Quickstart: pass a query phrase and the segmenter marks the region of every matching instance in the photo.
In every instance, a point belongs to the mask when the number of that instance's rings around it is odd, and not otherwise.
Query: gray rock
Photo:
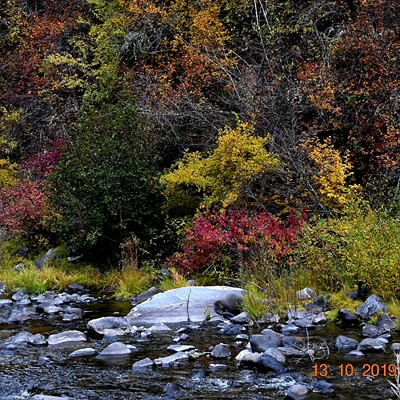
[[[312,318],[312,323],[316,325],[322,325],[327,323],[327,320],[326,315],[323,311]]]
[[[287,370],[286,369],[282,363],[278,361],[275,357],[273,357],[270,355],[266,354],[262,354],[258,361],[256,365],[257,369],[263,372],[273,371],[277,373],[283,373]]]
[[[227,291],[214,302],[214,309],[217,313],[225,318],[231,318],[240,314],[241,312],[241,307],[243,300],[243,294],[235,289],[231,291]]]
[[[384,313],[379,316],[377,324],[378,329],[382,332],[388,332],[396,328],[396,320],[388,316],[388,314]]]
[[[12,310],[6,321],[8,323],[22,323],[30,319],[34,313],[25,308],[21,309],[12,309]]]
[[[303,329],[314,329],[314,327],[313,323],[310,319],[306,318],[299,318],[301,319],[294,320],[293,323],[297,326]]]
[[[155,324],[149,328],[150,332],[155,333],[161,333],[170,332],[173,330],[166,325],[167,324],[161,323],[157,323]]]
[[[216,345],[212,351],[211,353],[211,357],[216,359],[229,358],[231,357],[231,353],[229,349],[229,345],[220,343],[221,344]]]
[[[284,354],[277,348],[268,348],[263,354],[269,355],[273,357],[278,361],[283,364],[287,363],[286,362],[286,358]]]
[[[83,285],[76,283],[70,283],[65,287],[64,291],[68,294],[82,294],[90,292],[88,291]]]
[[[231,318],[232,323],[243,324],[241,325],[250,323],[249,322],[249,318],[247,314],[248,313],[242,312],[241,313]]]
[[[317,313],[328,310],[328,305],[330,297],[329,295],[324,297],[323,297],[319,295],[311,302],[312,303],[306,304],[305,308],[307,311]]]
[[[63,311],[64,310],[60,307],[53,305],[48,305],[44,307],[44,313],[50,315],[57,314]]]
[[[219,331],[221,333],[227,335],[237,335],[246,330],[244,326],[238,324],[234,324],[228,323],[230,324],[224,323],[218,325]]]
[[[23,306],[30,305],[31,303],[31,302],[30,298],[25,298],[21,300],[17,302],[16,301],[16,306],[20,307]]]
[[[0,295],[4,294],[6,291],[6,285],[2,282],[0,282]]]
[[[28,342],[29,340],[33,335],[32,333],[24,331],[22,331],[11,337],[7,340],[7,343],[19,344],[23,344]]]
[[[13,295],[12,298],[15,301],[20,301],[29,297],[29,296],[26,292],[22,291],[19,291]]]
[[[135,353],[139,352],[139,350],[136,346],[128,344],[127,345],[127,346],[131,352],[131,353]]]
[[[273,332],[275,335],[272,334],[270,335],[257,334],[250,337],[250,343],[252,351],[257,352],[263,352],[269,348],[274,348],[281,347],[282,345],[282,339],[274,332]]]
[[[370,338],[377,338],[381,333],[378,328],[377,326],[371,324],[367,324],[363,326],[362,331],[362,336]]]
[[[280,319],[279,315],[268,312],[260,319],[260,323],[267,324],[275,324],[279,323]]]
[[[400,343],[393,343],[391,346],[391,350],[394,352],[400,352]]]
[[[207,371],[203,369],[194,369],[196,370],[192,370],[191,375],[192,376],[190,376],[192,380],[200,380],[206,378],[207,374]]]
[[[130,349],[123,343],[119,342],[115,342],[113,343],[112,343],[103,350],[97,357],[98,358],[116,358],[130,356],[132,353]]]
[[[315,392],[323,394],[332,394],[335,392],[334,385],[331,383],[324,380],[318,380],[313,382],[312,390]]]
[[[382,298],[375,294],[373,294],[367,298],[365,302],[356,309],[356,315],[357,315],[364,319],[368,320],[375,315],[380,312],[387,312],[387,307],[385,303],[383,302]]]
[[[19,263],[12,268],[14,271],[19,272],[20,272],[26,268],[26,265],[22,262]]]
[[[44,335],[38,333],[38,334],[33,335],[28,339],[28,343],[34,346],[45,346],[47,343],[46,339]]]
[[[304,350],[298,349],[291,347],[278,347],[277,350],[278,350],[286,357],[303,357],[306,355],[306,351]]]
[[[145,292],[138,295],[132,297],[131,299],[131,303],[134,305],[136,305],[148,300],[160,292],[156,287],[152,287],[145,291]]]
[[[357,326],[361,323],[360,322],[356,316],[345,308],[343,308],[339,310],[339,318],[344,326]]]
[[[125,335],[126,333],[125,331],[119,328],[115,329],[105,329],[103,332],[103,341],[107,341],[112,342],[118,340],[118,338]]]
[[[207,318],[217,315],[214,309],[214,302],[218,301],[225,293],[232,291],[242,294],[242,289],[223,286],[217,286],[207,287],[195,286],[193,287],[186,287],[170,290],[166,292],[157,294],[150,299],[133,308],[126,318],[130,324],[139,325],[152,325],[159,322],[170,323],[195,322],[201,322]]]
[[[63,321],[68,322],[82,319],[83,313],[82,309],[81,309],[77,307],[68,307],[64,312],[63,317]]]
[[[135,372],[141,372],[151,370],[153,369],[154,365],[153,361],[149,358],[145,358],[136,362],[132,365],[132,371]]]
[[[235,337],[235,341],[249,341],[249,336],[246,334],[239,334]]]
[[[79,331],[75,330],[69,330],[71,331],[67,331],[57,334],[50,335],[48,338],[48,344],[51,346],[62,345],[75,344],[88,341],[87,340],[87,338],[85,334]]]
[[[166,368],[172,365],[173,366],[178,365],[182,362],[186,362],[189,361],[189,357],[187,353],[185,352],[178,352],[172,355],[160,358],[158,358],[154,360],[154,364],[157,366],[161,366],[165,368]]]
[[[176,382],[169,382],[165,387],[163,391],[163,397],[172,398],[176,397],[178,395],[182,388],[180,384]]]
[[[210,371],[215,372],[220,371],[224,371],[229,370],[229,366],[228,366],[224,364],[216,364],[211,363],[208,367]]]
[[[294,334],[298,333],[303,329],[292,322],[287,324],[282,327],[282,334],[285,335]]]
[[[296,292],[297,296],[297,297],[300,301],[311,300],[315,298],[316,294],[316,293],[313,289],[309,288],[305,288]]]
[[[309,388],[305,385],[301,384],[295,384],[290,388],[286,394],[286,395],[285,399],[290,400],[305,400],[310,392]]]
[[[339,335],[336,339],[335,345],[338,350],[341,351],[347,350],[352,350],[356,349],[359,343],[357,340],[341,335]]]
[[[38,394],[40,395],[35,395],[29,398],[29,400],[71,400],[71,398],[69,397],[50,396],[46,395]]]
[[[93,348],[83,348],[75,351],[70,354],[70,357],[74,358],[75,357],[84,357],[93,356],[96,354],[96,350]]]
[[[347,359],[361,359],[365,357],[364,353],[358,350],[352,350],[344,357]]]
[[[262,354],[257,352],[252,352],[247,349],[245,349],[238,353],[238,354],[235,358],[236,361],[239,366],[255,366],[257,363]]]
[[[41,258],[35,260],[34,263],[35,267],[39,270],[41,270],[43,267],[45,265],[52,259],[54,258],[56,254],[56,250],[52,248],[53,249],[49,249]]]
[[[126,319],[122,317],[102,317],[96,319],[90,320],[87,325],[90,333],[99,336],[104,336],[107,330],[114,329],[124,329],[128,328],[128,324]]]
[[[12,304],[12,301],[8,299],[0,299],[0,307],[4,307],[9,306]]]
[[[359,344],[357,348],[358,351],[365,352],[383,352],[386,348],[387,340],[380,338],[367,338],[362,340]]]
[[[196,349],[195,348],[195,347],[191,345],[171,345],[166,349],[172,352],[184,352],[188,351]]]

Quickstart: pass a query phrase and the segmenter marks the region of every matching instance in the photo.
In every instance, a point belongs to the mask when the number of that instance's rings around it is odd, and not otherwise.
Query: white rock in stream
[[[95,349],[91,348],[83,348],[75,351],[70,354],[70,357],[79,357],[94,356],[96,353]]]
[[[185,362],[189,361],[189,357],[187,353],[183,352],[178,352],[174,354],[166,357],[158,358],[154,360],[154,364],[157,366],[161,366],[165,368],[166,368],[172,365],[178,364],[181,362]]]
[[[79,331],[75,330],[70,330],[72,331],[68,331],[57,334],[50,335],[48,338],[48,344],[51,345],[55,345],[76,344],[82,342],[86,342],[87,338],[85,334]]]
[[[97,357],[98,358],[105,358],[120,357],[124,357],[128,356],[132,354],[132,351],[123,343],[119,342],[115,342],[113,343],[112,343],[103,350]]]

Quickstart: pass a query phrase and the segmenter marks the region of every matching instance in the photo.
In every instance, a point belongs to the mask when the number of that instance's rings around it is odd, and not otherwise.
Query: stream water
[[[168,355],[167,347],[172,344],[171,334],[155,335],[147,339],[125,336],[120,341],[134,345],[140,350],[130,357],[111,362],[100,361],[94,357],[84,358],[72,358],[68,356],[75,348],[71,347],[65,348],[35,347],[28,345],[11,348],[5,346],[7,339],[22,330],[47,335],[73,329],[85,331],[87,321],[94,318],[116,314],[126,315],[131,307],[129,303],[106,301],[84,305],[85,315],[82,321],[70,323],[61,322],[60,317],[40,317],[20,325],[0,325],[0,400],[28,399],[34,394],[43,394],[55,396],[66,396],[72,399],[100,399],[104,400],[153,399],[165,398],[163,392],[168,383],[178,383],[180,388],[175,397],[181,399],[283,399],[288,388],[297,382],[302,381],[312,384],[322,380],[333,384],[334,394],[311,393],[308,399],[378,399],[396,398],[390,388],[389,381],[395,382],[393,377],[384,377],[383,366],[394,362],[394,355],[390,351],[355,362],[344,359],[344,355],[335,353],[333,344],[337,335],[342,334],[359,339],[359,330],[349,331],[332,324],[313,332],[309,339],[310,348],[315,348],[317,357],[328,344],[330,350],[327,358],[314,360],[307,358],[289,360],[287,373],[278,376],[274,373],[261,373],[237,368],[234,358],[241,349],[234,347],[234,337],[221,335],[216,328],[206,327],[189,333],[190,339],[183,343],[194,345],[199,351],[207,351],[210,346],[220,343],[231,344],[232,358],[227,361],[216,361],[205,356],[174,368],[158,368],[150,372],[138,374],[131,370],[133,362],[148,357],[152,359]],[[378,377],[363,376],[366,366],[378,363],[380,367]],[[102,340],[90,339],[89,346],[101,351],[108,343]],[[209,368],[210,363],[222,363],[227,365],[227,370],[212,373]],[[328,370],[328,377],[314,377],[316,363],[319,372]],[[399,337],[395,334],[392,341],[400,341]]]

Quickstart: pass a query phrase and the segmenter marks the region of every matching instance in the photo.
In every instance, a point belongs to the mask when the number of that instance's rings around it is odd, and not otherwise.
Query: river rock
[[[307,287],[303,289],[296,292],[297,297],[300,301],[311,300],[316,297],[316,292],[312,289]]]
[[[247,313],[243,312],[235,316],[230,319],[233,323],[240,324],[244,325],[249,323],[249,317]]]
[[[0,299],[0,307],[4,307],[9,306],[12,304],[12,301],[8,299]]]
[[[208,365],[209,370],[213,372],[224,371],[229,370],[229,366],[228,366],[224,364],[214,364],[212,363]]]
[[[154,360],[154,364],[157,366],[161,366],[165,368],[172,366],[178,365],[182,362],[186,362],[189,361],[189,357],[187,353],[185,352],[178,352],[172,355],[160,358],[158,358]]]
[[[238,354],[235,358],[236,361],[239,366],[250,366],[254,367],[256,365],[262,354],[257,352],[252,352],[247,349],[245,349],[238,353]]]
[[[223,322],[218,325],[219,331],[221,334],[228,335],[235,335],[235,336],[246,330],[247,329],[243,326],[238,324],[226,323]]]
[[[257,369],[263,372],[273,371],[279,373],[283,373],[287,370],[286,369],[282,363],[280,362],[275,358],[270,355],[266,354],[262,354],[260,358],[258,360],[256,365]]]
[[[293,321],[294,324],[300,328],[305,329],[313,329],[315,328],[311,319],[307,318],[301,318]]]
[[[33,335],[28,339],[28,343],[34,346],[45,346],[47,343],[45,336],[39,333]]]
[[[152,370],[154,366],[154,365],[153,361],[149,358],[145,358],[136,362],[132,365],[132,371],[135,372],[142,372],[148,370]]]
[[[323,297],[319,295],[311,302],[312,303],[306,304],[305,309],[310,312],[317,313],[321,312],[326,311],[329,309],[328,305],[330,297],[329,295]]]
[[[217,313],[225,318],[231,319],[232,317],[236,316],[241,313],[241,307],[243,300],[243,296],[242,292],[231,290],[233,291],[227,291],[214,302],[214,309]]]
[[[354,359],[356,360],[361,359],[365,357],[364,353],[358,350],[353,350],[346,354],[345,358],[348,359]]]
[[[369,338],[377,338],[381,333],[378,328],[377,326],[371,324],[367,324],[363,326],[362,331],[362,336]]]
[[[216,345],[214,348],[211,353],[211,357],[216,359],[229,358],[231,357],[231,353],[229,349],[229,345],[220,343],[221,344]]]
[[[81,309],[77,307],[67,307],[69,308],[65,309],[63,316],[63,320],[64,322],[68,322],[82,319],[83,313],[82,309]]]
[[[52,315],[57,314],[63,311],[64,310],[60,307],[53,305],[48,305],[43,308],[45,314]]]
[[[366,338],[361,341],[356,349],[362,352],[382,352],[386,349],[386,345],[388,341],[386,339],[378,338]]]
[[[26,292],[22,291],[19,291],[15,293],[12,297],[13,300],[16,301],[20,301],[29,297],[29,296]]]
[[[384,313],[379,316],[377,324],[378,329],[382,332],[388,332],[396,328],[396,320],[388,316],[388,314]]]
[[[319,313],[316,316],[312,317],[312,323],[316,325],[322,325],[327,323],[327,321],[326,314],[323,312]]]
[[[45,265],[52,259],[54,258],[56,254],[56,250],[53,248],[51,249],[50,249],[40,258],[35,260],[34,263],[35,267],[39,270],[41,270],[43,267]]]
[[[69,397],[50,396],[46,395],[38,394],[40,395],[35,395],[29,398],[29,400],[71,400],[71,398]]]
[[[218,301],[225,293],[232,291],[239,294],[243,293],[242,289],[224,286],[214,286],[208,287],[195,286],[174,289],[163,293],[158,293],[150,299],[140,304],[133,308],[126,318],[129,324],[140,325],[153,325],[154,323],[163,322],[168,324],[172,323],[193,322],[202,322],[208,317],[212,317],[217,315],[214,309],[214,302]]]
[[[182,388],[180,384],[176,382],[169,382],[165,387],[163,391],[163,397],[172,398],[178,395]]]
[[[57,334],[50,335],[48,338],[48,344],[53,346],[57,345],[61,345],[76,344],[87,341],[87,338],[85,334],[79,331],[75,330],[69,330],[71,331],[67,331]]]
[[[292,347],[278,347],[277,350],[278,350],[286,357],[303,357],[306,355],[306,351]]]
[[[151,298],[155,295],[161,292],[155,287],[151,287],[146,291],[138,295],[132,296],[131,301],[132,305],[136,305],[141,303]]]
[[[28,340],[34,335],[31,333],[26,331],[22,331],[11,337],[7,340],[7,343],[19,344],[23,344],[28,342]]]
[[[70,357],[74,358],[75,357],[84,357],[93,356],[96,354],[96,350],[93,348],[83,348],[75,351],[70,354]]]
[[[279,349],[275,348],[268,348],[263,354],[272,356],[273,357],[278,361],[283,364],[287,363],[286,362],[286,358],[282,352]]]
[[[108,329],[117,329],[119,328],[124,329],[128,328],[128,324],[126,319],[122,317],[102,317],[96,319],[90,320],[87,325],[90,333],[96,336],[104,336]]]
[[[301,384],[295,384],[290,388],[286,394],[285,400],[305,400],[310,392],[309,388],[305,385]]]
[[[341,351],[345,351],[352,350],[356,349],[359,343],[357,340],[341,335],[339,335],[336,339],[335,345],[338,350]]]
[[[70,283],[65,287],[64,292],[68,294],[84,294],[89,292],[90,291],[83,286],[83,285],[76,283]]]
[[[338,315],[343,325],[348,327],[351,326],[357,326],[361,323],[360,322],[356,316],[356,315],[352,313],[345,308],[341,308],[339,311]]]
[[[364,319],[368,320],[375,315],[380,312],[387,312],[387,307],[385,303],[383,302],[382,298],[375,294],[373,294],[367,298],[365,302],[356,309],[356,315],[357,315]]]
[[[161,333],[170,332],[173,330],[165,324],[163,323],[157,323],[155,324],[149,328],[149,331],[153,333]]]
[[[171,345],[166,349],[172,352],[183,352],[190,351],[195,349],[195,347],[191,345]]]
[[[302,329],[301,327],[297,326],[294,322],[290,322],[282,327],[282,333],[283,335],[287,335],[299,333]]]
[[[23,309],[12,309],[12,310],[6,321],[8,323],[22,323],[30,319],[34,313],[26,308],[21,308]]]
[[[123,343],[119,342],[115,342],[113,343],[112,343],[103,350],[97,357],[98,358],[114,358],[130,356],[132,353],[130,349]]]

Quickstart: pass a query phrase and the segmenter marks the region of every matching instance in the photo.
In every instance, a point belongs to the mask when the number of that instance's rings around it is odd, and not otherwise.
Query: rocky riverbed
[[[168,398],[189,399],[348,399],[357,395],[358,399],[396,398],[388,381],[395,382],[394,352],[400,345],[394,322],[385,312],[385,306],[377,296],[369,297],[355,315],[343,309],[340,313],[341,323],[327,323],[325,311],[327,305],[325,299],[316,299],[304,310],[290,309],[288,321],[278,322],[275,315],[266,316],[261,326],[251,325],[244,314],[233,316],[225,309],[218,314],[213,307],[215,302],[226,297],[226,293],[241,294],[239,289],[220,287],[203,288],[199,287],[184,288],[158,294],[154,291],[144,295],[138,301],[148,299],[133,308],[131,304],[91,295],[78,285],[72,285],[62,294],[49,293],[39,296],[30,296],[22,292],[15,293],[11,298],[0,296],[0,399],[31,399],[35,400],[76,399],[152,399]],[[382,313],[376,325],[367,324],[366,319],[378,312]]]

